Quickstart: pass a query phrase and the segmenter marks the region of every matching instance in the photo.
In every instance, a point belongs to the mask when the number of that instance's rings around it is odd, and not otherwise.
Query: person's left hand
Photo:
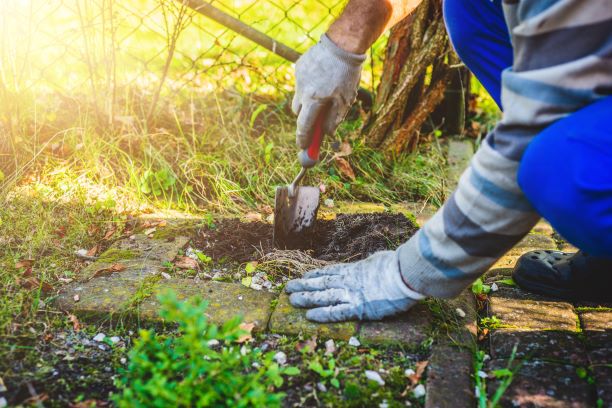
[[[285,289],[290,294],[290,302],[294,307],[313,308],[307,311],[306,316],[309,320],[320,322],[328,322],[350,320],[375,320],[407,310],[425,296],[410,289],[404,282],[400,273],[398,254],[394,251],[381,251],[364,260],[354,263],[333,265],[306,273],[302,279],[296,279],[288,282]]]

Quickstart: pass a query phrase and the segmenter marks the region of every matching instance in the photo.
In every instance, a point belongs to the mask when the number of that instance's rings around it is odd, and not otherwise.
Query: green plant
[[[522,362],[513,366],[517,350],[517,344],[515,344],[507,363],[506,368],[493,370],[488,375],[483,371],[485,359],[485,351],[479,350],[475,353],[474,364],[474,376],[479,408],[493,408],[497,407],[502,397],[512,382],[515,374],[521,368]],[[497,378],[499,382],[494,394],[490,400],[487,392],[487,386],[486,379],[490,377]]]
[[[170,406],[181,407],[222,406],[242,407],[253,406],[279,406],[284,394],[273,390],[283,384],[283,375],[297,375],[300,371],[294,367],[281,367],[273,361],[273,353],[264,354],[258,349],[249,350],[247,346],[236,343],[247,333],[240,328],[241,318],[235,317],[220,327],[209,323],[205,315],[206,302],[196,298],[189,301],[179,301],[174,293],[168,292],[159,296],[161,306],[160,315],[165,321],[178,323],[178,334],[166,336],[158,334],[151,330],[141,330],[140,335],[129,354],[129,363],[117,383],[120,392],[113,398],[118,407],[161,407]]]
[[[171,170],[167,168],[156,171],[146,170],[140,179],[139,190],[146,195],[152,195],[156,197],[159,197],[169,192],[176,183],[176,178]]]
[[[323,382],[329,382],[334,388],[339,388],[340,384],[338,378],[337,378],[339,371],[336,367],[336,363],[334,358],[330,358],[327,362],[327,368],[320,362],[318,358],[309,363],[309,369],[313,371],[318,374],[321,378]]]
[[[491,291],[491,286],[489,285],[484,284],[481,278],[477,278],[473,283],[471,288],[473,293],[477,295],[482,294],[487,294]]]

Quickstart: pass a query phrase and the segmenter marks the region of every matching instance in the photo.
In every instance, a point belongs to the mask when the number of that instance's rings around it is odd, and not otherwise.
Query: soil
[[[394,249],[413,235],[417,230],[416,225],[402,214],[372,213],[368,214],[340,214],[333,220],[319,220],[309,236],[304,237],[304,244],[301,249],[310,251],[315,258],[328,261],[351,261],[363,259],[375,252],[382,250]],[[203,251],[215,261],[232,261],[241,263],[251,261],[274,250],[272,239],[273,225],[262,222],[241,222],[236,218],[217,221],[214,227],[206,227],[199,230],[194,240],[194,246]]]

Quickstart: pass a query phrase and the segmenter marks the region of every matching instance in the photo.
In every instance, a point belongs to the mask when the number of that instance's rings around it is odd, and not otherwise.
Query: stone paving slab
[[[471,140],[467,139],[450,139],[448,144],[447,161],[448,164],[446,177],[447,181],[447,195],[450,195],[457,185],[461,175],[468,166],[471,159],[474,153],[474,146]]]
[[[488,307],[488,315],[497,317],[502,326],[532,330],[547,330],[578,331],[578,318],[571,304],[546,298],[525,292],[513,287],[501,287],[498,291],[491,294]]]
[[[591,310],[589,311],[583,311],[579,312],[580,319],[582,327],[586,335],[587,343],[590,347],[612,347],[612,310]]]
[[[427,391],[425,403],[426,408],[447,408],[455,407],[459,408],[475,406],[473,385],[471,380],[473,356],[471,352],[467,349],[444,345],[434,347],[428,364],[426,386]]]
[[[278,302],[272,314],[269,324],[269,330],[275,333],[291,335],[302,335],[305,337],[317,336],[322,339],[334,339],[347,340],[351,337],[357,334],[358,328],[357,322],[349,322],[322,324],[309,321],[305,318],[306,310],[293,307],[289,302],[289,296],[283,292],[278,299]]]
[[[490,354],[493,359],[503,359],[511,356],[514,345],[518,343],[516,358],[521,359],[530,359],[534,358],[539,359],[551,360],[583,366],[587,365],[587,357],[586,348],[576,333],[561,332],[555,331],[520,331],[504,329],[497,329],[490,336]]]
[[[433,317],[427,306],[422,303],[411,309],[407,312],[395,317],[385,319],[381,321],[363,322],[361,326],[359,337],[362,342],[366,344],[402,344],[407,346],[418,347],[428,338],[432,328]]]
[[[595,406],[593,387],[577,375],[575,366],[570,365],[558,364],[536,360],[537,361],[525,361],[502,397],[500,405],[504,407],[524,407],[585,408]],[[507,365],[507,360],[491,360],[487,366],[487,370],[504,369]],[[489,395],[493,395],[497,387],[497,380],[488,380]]]
[[[519,257],[525,253],[534,250],[557,250],[557,245],[553,238],[547,235],[538,233],[530,233],[520,242],[497,261],[490,269],[505,268],[513,268],[515,265]]]
[[[79,275],[79,280],[82,281],[88,280],[95,276],[98,271],[109,268],[113,265],[120,264],[125,266],[126,270],[121,272],[122,278],[141,279],[152,274],[159,273],[163,267],[163,263],[172,261],[176,256],[181,248],[185,246],[189,240],[189,238],[182,236],[175,237],[171,239],[153,239],[143,234],[137,234],[131,239],[123,239],[116,242],[109,248],[99,256],[97,260],[82,270]]]
[[[603,401],[603,407],[612,407],[612,343],[608,343],[608,348],[604,348],[592,351],[589,354],[590,366],[596,383],[597,397]]]
[[[272,293],[253,290],[239,284],[211,281],[197,281],[186,279],[173,279],[150,282],[138,282],[134,280],[114,277],[100,277],[87,282],[69,285],[62,291],[56,301],[56,306],[63,310],[68,311],[86,320],[103,320],[112,315],[123,314],[128,317],[138,309],[139,318],[147,320],[159,320],[157,313],[159,309],[157,295],[168,289],[174,291],[179,299],[185,299],[194,296],[199,296],[209,302],[207,313],[213,323],[221,324],[238,314],[243,316],[245,322],[255,324],[255,329],[260,331],[265,329],[271,312],[271,301],[275,298]],[[145,299],[137,303],[137,307],[128,307],[139,292],[148,295]],[[75,295],[80,297],[75,301]]]

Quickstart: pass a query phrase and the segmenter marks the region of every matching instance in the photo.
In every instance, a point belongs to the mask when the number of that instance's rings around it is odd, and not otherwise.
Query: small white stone
[[[8,406],[8,403],[5,397],[0,397],[0,408],[4,408]]]
[[[260,291],[263,289],[262,285],[254,283],[251,283],[250,288],[255,290]]]
[[[287,356],[284,352],[280,351],[273,356],[274,361],[276,361],[279,365],[283,365],[286,364],[287,360]]]
[[[488,376],[488,374],[486,372],[482,371],[478,371],[477,374],[480,378],[487,378]]]
[[[94,335],[93,341],[100,342],[102,342],[106,337],[107,336],[103,333],[98,333],[95,337]]]
[[[122,357],[120,360],[121,364],[126,364],[127,360],[125,357]]]
[[[207,344],[209,347],[214,347],[219,345],[220,344],[219,340],[215,339],[212,339],[208,341]]]
[[[320,382],[318,382],[317,385],[317,389],[321,392],[327,392],[327,388],[324,383]]]
[[[326,352],[325,350],[325,355],[332,355],[336,350],[336,348],[335,343],[333,339],[330,339],[325,342],[325,346]]]
[[[467,316],[466,315],[465,311],[464,311],[460,308],[456,308],[455,311],[459,317],[463,318]]]
[[[377,371],[367,370],[366,369],[365,374],[368,379],[373,381],[377,383],[381,386],[385,385],[385,382]]]
[[[360,341],[355,337],[350,337],[349,341],[348,342],[349,345],[357,347],[361,345]]]
[[[333,208],[334,206],[334,200],[332,199],[325,199],[324,201],[324,205],[329,208]]]
[[[240,354],[243,356],[247,356],[246,355],[248,351],[247,348],[243,345],[240,350]]]
[[[384,400],[379,404],[379,408],[388,408],[389,406],[388,402],[385,400]]]
[[[84,249],[78,249],[75,253],[77,254],[75,255],[82,257],[86,257],[88,253],[88,250]]]
[[[113,336],[112,338],[111,336],[109,340],[114,344],[118,343],[121,339],[121,338],[117,336]]]
[[[490,289],[493,293],[494,292],[498,291],[499,288],[497,284],[496,283],[492,283],[490,287]]]
[[[413,390],[413,394],[415,398],[421,398],[421,397],[425,396],[426,392],[425,386],[422,384],[418,384]]]
[[[483,358],[483,362],[487,362],[486,361],[491,359],[491,356],[487,354],[485,354]]]
[[[169,274],[165,272],[161,272],[161,276],[165,279],[169,279],[167,280],[171,279],[171,278],[170,274]]]
[[[407,376],[408,377],[416,374],[415,370],[414,370],[410,368],[409,368],[404,371],[405,376]]]
[[[238,296],[238,300],[243,300],[243,296],[241,295],[242,296]]]

